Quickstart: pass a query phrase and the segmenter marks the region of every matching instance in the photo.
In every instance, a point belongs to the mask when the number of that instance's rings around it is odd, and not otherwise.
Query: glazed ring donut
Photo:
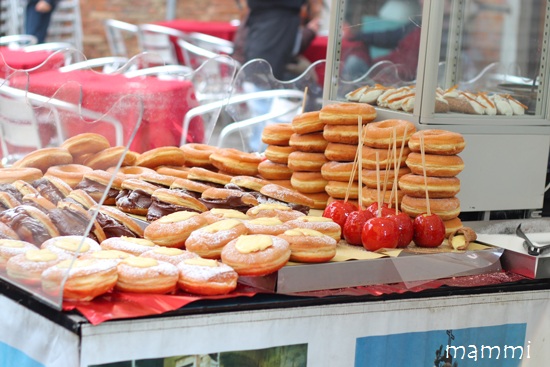
[[[325,124],[336,125],[350,125],[354,124],[357,125],[359,116],[361,116],[363,124],[369,123],[375,119],[377,115],[375,108],[369,104],[363,103],[352,103],[343,102],[326,105],[320,111],[320,118]]]
[[[200,257],[208,259],[220,259],[222,248],[230,241],[242,235],[248,234],[248,230],[241,220],[234,219],[224,219],[208,225],[192,232],[186,241],[185,246],[187,250],[199,255]]]
[[[420,151],[420,135],[424,135],[424,151],[428,154],[451,155],[456,155],[463,151],[465,147],[464,137],[459,133],[444,130],[434,129],[426,130],[419,131],[412,135],[408,144],[411,151],[419,153]]]
[[[288,145],[290,137],[294,132],[291,123],[272,123],[274,124],[269,124],[264,127],[261,137],[263,143],[270,145]]]
[[[291,179],[291,183],[294,188],[301,193],[316,193],[325,192],[325,186],[327,185],[328,181],[324,179],[320,172],[293,172]]]
[[[430,199],[430,210],[437,215],[444,221],[450,220],[457,217],[460,213],[460,202],[458,198],[454,197],[452,198],[438,198]],[[427,213],[426,198],[417,198],[406,195],[404,195],[401,204],[401,210],[413,218],[423,213]]]
[[[247,153],[231,148],[226,148],[224,149],[220,149],[211,155],[210,158],[211,163],[217,168],[222,171],[234,175],[245,175],[254,176],[258,174],[258,165],[262,160],[261,156],[255,153]]]
[[[98,296],[108,292],[114,288],[118,278],[117,261],[102,261],[94,259],[67,259],[56,264],[43,272],[41,278],[42,288],[45,293],[56,296],[60,294],[62,281],[63,283],[63,300],[68,301],[90,301]]]
[[[282,268],[288,262],[291,253],[289,244],[284,239],[268,235],[245,235],[231,241],[223,248],[221,256],[222,262],[233,268],[239,275],[246,276],[261,276],[273,273]]]
[[[8,168],[0,168],[0,184],[10,184],[18,180],[21,180],[27,182],[31,182],[42,177],[43,173],[40,169],[31,167],[21,168],[17,168],[12,167]]]
[[[156,168],[156,172],[163,175],[171,176],[177,178],[188,178],[189,171],[189,167],[181,166],[161,166]]]
[[[49,148],[44,148],[33,151],[17,161],[13,164],[13,168],[35,168],[40,169],[43,173],[46,172],[48,168],[52,166],[69,164],[73,163],[73,158],[67,149],[59,147],[51,147]]]
[[[23,254],[29,250],[37,249],[37,247],[29,242],[12,239],[0,238],[0,271],[5,271],[7,261],[12,257],[18,255]]]
[[[179,178],[174,181],[170,187],[171,190],[176,190],[183,191],[188,194],[196,198],[200,198],[202,193],[203,192],[212,187],[206,184],[197,181],[193,181],[188,179]]]
[[[444,177],[453,177],[458,175],[464,168],[464,163],[461,157],[457,155],[443,155],[425,154],[425,158],[426,176]],[[420,153],[410,153],[406,160],[406,165],[410,168],[412,173],[419,175],[423,175],[422,158]]]
[[[395,119],[390,119],[382,121],[369,123],[365,126],[364,135],[364,145],[375,148],[387,148],[393,146],[394,141],[393,138],[394,131],[395,131],[396,139],[395,141],[397,149],[401,147],[403,139],[405,140],[405,146],[416,130],[415,125],[410,121]],[[406,128],[407,131],[406,136],[404,136]]]
[[[319,117],[320,111],[313,111],[299,114],[294,117],[291,124],[294,132],[300,134],[306,134],[316,132],[322,132],[325,124]]]
[[[254,191],[259,192],[263,186],[271,183],[270,181],[264,180],[256,177],[248,176],[234,176],[231,180],[231,184],[237,185],[237,186],[245,189]]]
[[[328,143],[324,153],[327,159],[331,161],[346,162],[354,162],[357,150],[357,145],[346,144],[336,143]]]
[[[330,218],[314,216],[304,216],[298,218],[294,220],[288,221],[287,224],[293,228],[301,228],[313,230],[317,231],[326,235],[332,238],[337,241],[341,241],[341,229],[340,225],[335,222]]]
[[[455,177],[438,177],[426,176],[428,194],[430,198],[448,198],[456,196],[460,190],[460,180]],[[410,173],[399,178],[399,188],[407,195],[415,197],[425,197],[425,184],[423,176]]]
[[[67,149],[71,155],[76,156],[81,156],[87,154],[91,154],[99,152],[106,149],[110,147],[110,143],[104,136],[94,133],[83,133],[71,137],[67,139],[62,143],[61,147]]]
[[[78,256],[89,253],[99,251],[101,250],[100,245],[94,240],[88,237],[73,235],[69,235],[65,236],[60,236],[49,239],[43,242],[40,247],[43,249],[48,249],[57,254],[71,256],[77,255]]]
[[[198,167],[191,167],[188,173],[188,179],[196,181],[205,182],[209,184],[209,186],[214,186],[210,184],[215,184],[215,186],[221,187],[231,182],[232,176],[217,172],[214,172],[210,170]]]
[[[146,167],[136,166],[123,166],[118,169],[118,171],[115,171],[115,166],[111,167],[109,167],[106,171],[112,174],[117,173],[115,174],[120,174],[124,175],[125,178],[139,178],[140,175],[144,173],[152,173],[156,172],[152,169]]]
[[[57,254],[47,249],[35,249],[28,249],[26,252],[12,257],[6,262],[6,272],[9,278],[13,279],[18,283],[31,286],[36,286],[41,284],[41,276],[43,271],[63,260],[68,259],[68,256],[64,254]]]
[[[358,124],[352,125],[325,125],[323,132],[323,137],[329,142],[347,144],[357,145],[359,141]]]
[[[139,256],[155,247],[156,245],[155,243],[149,240],[141,238],[122,236],[118,237],[111,237],[101,242],[100,246],[102,250],[114,250],[119,251],[130,254],[135,256]]]
[[[352,173],[354,162],[343,162],[331,161],[324,164],[321,168],[321,173],[324,179],[328,181],[336,181],[349,182],[350,177]],[[358,176],[358,170],[356,169],[353,180],[357,182]]]
[[[277,236],[289,242],[291,253],[289,261],[308,263],[318,263],[327,262],[335,256],[337,241],[333,238],[315,230],[304,228],[294,228],[284,232],[284,233]]]
[[[463,227],[462,220],[458,217],[452,219],[443,221],[444,224],[446,229],[446,238],[448,238],[451,233],[453,233],[459,229]]]
[[[278,235],[291,228],[277,217],[261,217],[259,218],[252,219],[243,222],[249,234]]]
[[[362,152],[362,159],[363,169],[372,170],[376,170],[377,165],[376,156],[376,152],[378,152],[378,162],[380,171],[385,170],[389,162],[389,167],[393,169],[395,166],[395,161],[393,152],[390,153],[388,158],[388,149],[371,148],[371,147],[364,146]],[[404,146],[400,161],[399,158],[399,151],[396,155],[399,162],[398,166],[402,167],[406,166],[406,161],[409,154],[411,150],[406,146]]]
[[[258,171],[261,177],[267,180],[279,180],[290,179],[293,173],[292,169],[286,164],[275,163],[268,160],[263,160],[258,166]]]
[[[288,158],[288,167],[293,171],[301,171],[316,172],[320,172],[323,165],[328,162],[328,161],[323,153],[311,153],[296,151],[290,154]]]
[[[386,170],[382,168],[377,175],[376,169],[362,169],[362,181],[365,186],[373,189],[377,189],[378,185],[378,174],[380,177],[380,188],[384,190],[384,182],[387,182],[387,189],[391,189],[393,185],[395,174],[395,170],[391,169]],[[403,176],[411,172],[408,167],[400,167],[398,171],[398,179]]]
[[[288,206],[283,204],[268,203],[264,203],[256,206],[248,210],[246,214],[250,219],[265,218],[277,218],[283,222],[288,222],[286,221],[293,220],[306,215],[299,211],[293,209]]]
[[[159,261],[153,258],[141,257],[128,257],[120,262],[117,267],[118,269],[118,279],[114,288],[124,292],[141,293],[164,294],[170,293],[175,291],[178,279],[178,271],[176,266],[167,262]]]
[[[176,265],[185,260],[194,258],[198,258],[200,256],[195,253],[180,249],[161,246],[156,246],[138,256],[142,257],[151,258],[161,261],[167,262]]]
[[[144,238],[154,242],[155,244],[170,247],[185,248],[185,242],[192,232],[208,224],[205,218],[197,213],[193,212],[180,211],[165,216],[153,222],[146,227],[144,233]]]
[[[175,177],[160,174],[155,171],[151,172],[146,172],[142,174],[137,177],[142,181],[150,183],[159,187],[160,188],[169,188],[173,183],[176,179]]]
[[[289,146],[293,147],[297,150],[303,152],[315,152],[320,153],[324,152],[327,146],[328,142],[324,138],[322,132],[315,132],[317,133],[301,134],[294,134],[290,137]]]
[[[52,176],[60,179],[67,183],[71,188],[75,188],[78,183],[83,179],[85,173],[91,172],[93,170],[91,168],[83,165],[75,164],[68,164],[66,165],[52,166],[46,171],[45,176]]]
[[[348,190],[348,182],[336,181],[328,181],[325,190],[331,197],[339,199],[344,199]],[[358,184],[355,180],[350,187],[349,190],[348,198],[353,199],[358,199]]]
[[[286,203],[303,206],[310,207],[313,205],[313,200],[296,191],[277,184],[269,184],[261,187],[260,193],[270,198],[276,199]]]
[[[185,154],[180,148],[171,146],[165,146],[152,149],[140,154],[135,163],[136,166],[140,166],[154,169],[156,167],[169,165],[174,166],[183,166],[185,163]]]
[[[187,144],[183,145],[179,148],[184,152],[185,157],[186,165],[190,167],[199,167],[208,168],[212,167],[210,160],[210,155],[218,151],[218,148],[206,144],[192,143]]]
[[[226,294],[236,289],[237,285],[238,275],[233,268],[218,261],[198,258],[185,260],[178,265],[179,276],[178,283],[178,287],[186,292],[202,295],[219,295]]]
[[[362,201],[363,205],[367,207],[373,204],[378,202],[378,193],[377,189],[372,189],[367,187],[363,187],[362,192]],[[389,201],[391,197],[391,207],[395,209],[395,195],[392,198],[391,189],[387,189],[385,193],[382,198],[382,202],[389,205]],[[401,205],[402,198],[404,197],[404,193],[400,190],[397,190],[397,197],[398,205]],[[380,195],[382,196],[383,191]]]
[[[89,155],[87,157],[82,164],[87,166],[95,170],[106,170],[110,167],[117,166],[122,156],[124,156],[122,166],[131,165],[135,162],[135,156],[128,154],[124,155],[126,150],[126,148],[122,146],[114,146]]]
[[[297,148],[289,146],[268,145],[264,153],[265,157],[273,162],[283,164],[288,164],[288,157],[290,153],[294,152]]]

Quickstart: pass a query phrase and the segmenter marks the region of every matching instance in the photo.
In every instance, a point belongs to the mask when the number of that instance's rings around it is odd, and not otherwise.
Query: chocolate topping
[[[16,207],[4,211],[0,213],[0,220],[18,234],[21,240],[29,242],[39,246],[40,245],[51,237],[50,235],[42,223],[29,215],[23,207]]]
[[[66,208],[61,210],[57,208],[49,211],[49,218],[59,230],[60,235],[64,236],[69,235],[77,235],[82,236],[86,235],[86,229],[90,221],[89,217],[83,213]],[[87,236],[97,241],[99,240],[91,230]]]
[[[0,184],[0,191],[2,192],[6,192],[12,195],[17,201],[21,202],[22,200],[23,195],[21,193],[16,187],[11,184]]]
[[[58,202],[64,199],[64,196],[58,188],[46,178],[41,178],[32,182],[32,186],[45,198],[54,204],[57,205]]]
[[[200,192],[192,191],[182,188],[174,188],[171,190],[179,191],[177,192],[182,192],[196,199],[198,199],[201,197],[201,193]]]
[[[225,199],[209,199],[199,198],[199,202],[200,201],[205,205],[206,205],[209,210],[213,208],[226,209],[232,209],[237,210],[243,213],[247,213],[245,212],[253,206],[248,204],[243,203],[242,197],[231,196]]]
[[[180,211],[190,211],[200,213],[200,212],[187,207],[168,203],[159,201],[157,198],[153,198],[150,207],[148,208],[147,217],[146,216],[147,221],[151,222],[169,214]]]
[[[135,233],[130,230],[124,225],[108,215],[98,211],[97,215],[96,220],[102,228],[107,238],[124,236],[127,237],[139,237]]]
[[[144,191],[138,189],[134,190],[122,189],[116,198],[116,206],[120,208],[135,208],[148,209],[152,203],[151,195]]]
[[[85,178],[76,185],[75,189],[81,189],[90,195],[99,194],[103,195],[106,189],[106,186],[90,179]],[[108,190],[107,199],[115,199],[120,191],[112,187]]]

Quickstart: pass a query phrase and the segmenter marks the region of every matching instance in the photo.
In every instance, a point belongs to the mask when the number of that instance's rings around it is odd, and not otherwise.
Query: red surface
[[[56,70],[32,73],[30,79],[29,91],[49,97],[54,97],[77,104],[80,87],[82,91],[82,107],[101,113],[106,113],[122,98],[129,95],[138,96],[143,102],[143,116],[142,123],[131,147],[133,151],[140,152],[162,146],[179,146],[183,119],[189,109],[197,105],[193,87],[190,81],[160,80],[152,77],[146,78],[127,78],[122,75],[112,75],[99,73],[89,70],[81,70],[63,73]],[[137,120],[137,103],[128,103],[127,112],[117,115],[125,127],[124,139],[125,144]],[[114,129],[107,123],[92,127],[81,123],[72,127],[69,135],[89,131],[102,132],[114,146]],[[201,141],[204,133],[202,125],[195,124],[190,127],[189,135],[194,137],[193,141]],[[20,88],[24,88],[27,81],[26,77],[17,76],[10,80],[11,85]]]
[[[46,51],[26,52],[22,50],[16,50],[5,47],[0,47],[0,77],[9,74],[9,68],[19,70],[24,70],[33,68],[41,64],[49,58],[54,52]],[[56,54],[53,58],[53,60],[49,60],[47,64],[43,66],[45,70],[63,66],[64,58],[62,54]]]

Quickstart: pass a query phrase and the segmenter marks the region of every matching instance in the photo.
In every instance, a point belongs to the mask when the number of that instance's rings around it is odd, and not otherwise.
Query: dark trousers
[[[48,27],[50,22],[52,12],[44,13],[37,12],[35,8],[37,1],[29,1],[26,8],[25,29],[25,33],[33,35],[37,37],[39,43],[44,43],[45,39],[46,39]]]

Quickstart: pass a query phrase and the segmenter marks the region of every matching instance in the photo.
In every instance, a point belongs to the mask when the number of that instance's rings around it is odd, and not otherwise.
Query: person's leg
[[[33,35],[37,37],[39,43],[44,43],[47,35],[47,32],[51,17],[51,12],[45,13],[38,13],[34,8],[34,4],[30,2],[26,9],[25,29],[25,33]]]

